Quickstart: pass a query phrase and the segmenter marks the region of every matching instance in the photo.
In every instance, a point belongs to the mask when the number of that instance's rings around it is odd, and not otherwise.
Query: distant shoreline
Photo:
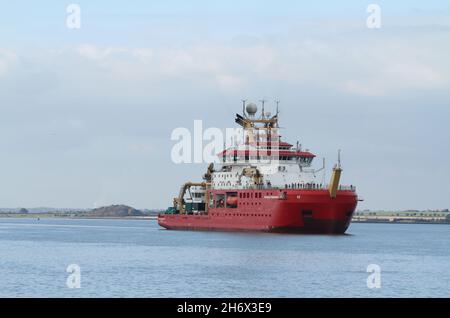
[[[0,213],[0,218],[9,219],[7,218],[16,219],[56,219],[116,219],[139,220],[156,220],[158,216],[125,216],[121,217],[107,216],[101,217],[103,216],[73,216],[53,214],[46,213],[44,214],[35,213],[31,214],[14,214]]]
[[[359,223],[385,223],[408,224],[450,224],[450,213],[446,211],[438,211],[434,212],[426,211],[409,211],[397,212],[379,211],[375,212],[369,211],[367,212],[357,212],[353,215],[352,222]]]
[[[386,219],[384,220],[359,220],[355,219],[357,220],[352,220],[351,223],[359,223],[378,224],[376,223],[383,224],[406,224],[404,225],[413,224],[433,224],[450,225],[450,222],[446,221],[432,221],[416,220],[404,221],[406,220],[396,221],[391,221]]]
[[[47,213],[18,214],[16,213],[0,213],[0,219],[71,219],[99,219],[122,220],[157,220],[157,215],[141,216],[97,216],[75,215],[70,215]],[[353,223],[388,224],[437,224],[450,225],[450,222],[445,219],[440,218],[430,219],[432,218],[427,219],[419,217],[411,218],[380,217],[380,216],[373,217],[363,216],[365,217],[358,216],[354,216],[351,222]]]

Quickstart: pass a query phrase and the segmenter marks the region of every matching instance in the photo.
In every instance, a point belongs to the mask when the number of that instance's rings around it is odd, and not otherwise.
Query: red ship
[[[340,159],[333,169],[329,184],[325,184],[325,174],[321,182],[317,182],[317,173],[321,171],[325,172],[325,163],[319,171],[312,168],[312,162],[315,157],[310,151],[302,149],[298,142],[296,147],[282,140],[278,132],[278,108],[274,116],[264,112],[264,103],[261,115],[257,117],[257,106],[252,103],[244,105],[242,115],[236,114],[235,122],[242,127],[242,140],[226,149],[217,156],[221,160],[219,165],[210,164],[202,182],[188,182],[183,185],[172,206],[158,216],[158,224],[166,229],[181,230],[256,231],[302,233],[343,234],[347,230],[358,202],[355,186],[345,186],[339,184],[341,173]]]

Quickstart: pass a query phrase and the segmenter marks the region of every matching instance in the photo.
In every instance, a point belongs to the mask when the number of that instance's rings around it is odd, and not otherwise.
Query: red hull
[[[159,225],[167,229],[180,230],[209,230],[232,231],[254,231],[277,232],[307,233],[343,234],[347,229],[357,205],[357,196],[355,192],[350,190],[339,190],[336,198],[331,198],[327,190],[316,190],[288,189],[286,190],[240,190],[239,193],[249,193],[239,198],[237,208],[210,208],[207,214],[195,214],[191,215],[181,214],[159,214],[158,219]],[[225,193],[226,191],[215,190],[214,193]]]

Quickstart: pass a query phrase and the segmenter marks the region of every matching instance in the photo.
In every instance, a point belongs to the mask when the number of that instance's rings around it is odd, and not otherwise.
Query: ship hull
[[[327,190],[307,190],[294,189],[290,190],[240,190],[239,201],[235,208],[209,208],[208,213],[192,214],[159,214],[158,219],[159,225],[170,230],[193,230],[216,231],[255,231],[289,233],[345,234],[357,205],[357,196],[354,191],[346,190],[338,191],[336,198],[331,198]],[[220,194],[228,191],[214,191]]]

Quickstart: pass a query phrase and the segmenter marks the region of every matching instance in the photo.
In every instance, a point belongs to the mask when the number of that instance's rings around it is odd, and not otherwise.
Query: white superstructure
[[[221,164],[215,168],[211,175],[211,189],[218,189],[278,188],[320,186],[316,181],[316,171],[311,167],[315,155],[307,151],[302,151],[301,147],[282,142],[278,132],[278,110],[275,116],[262,112],[260,119],[255,119],[257,108],[255,104],[248,104],[242,116],[236,114],[236,122],[243,127],[242,142],[227,149],[220,153]]]

